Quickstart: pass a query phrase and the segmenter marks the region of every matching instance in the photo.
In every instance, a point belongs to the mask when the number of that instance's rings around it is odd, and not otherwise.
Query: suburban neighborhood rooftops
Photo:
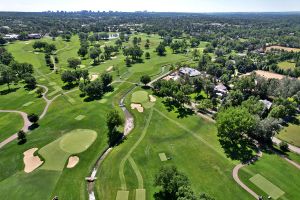
[[[188,75],[191,77],[198,76],[202,74],[197,70],[192,68],[185,67],[183,67],[179,69],[179,71],[181,74]]]
[[[220,83],[214,87],[214,90],[224,94],[228,92],[228,90],[226,86],[225,86],[221,83]]]
[[[269,110],[271,108],[272,104],[273,103],[267,100],[258,100],[263,103],[266,109],[267,108]]]

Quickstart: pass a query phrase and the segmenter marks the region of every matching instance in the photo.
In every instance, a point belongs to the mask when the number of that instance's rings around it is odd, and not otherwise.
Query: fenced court
[[[277,199],[282,196],[285,192],[283,191],[272,183],[265,178],[261,175],[260,174],[256,174],[256,175],[249,179],[249,180],[266,193],[270,196],[273,198],[271,199]]]

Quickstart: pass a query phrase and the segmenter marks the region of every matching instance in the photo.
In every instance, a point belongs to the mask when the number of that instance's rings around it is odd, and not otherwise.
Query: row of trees
[[[31,64],[25,63],[20,63],[16,62],[12,56],[6,49],[2,48],[0,48],[0,84],[5,84],[7,85],[9,90],[10,90],[10,85],[13,83],[17,84],[20,80],[25,82],[27,87],[31,89],[35,88],[37,83],[35,77],[32,75],[34,71],[33,72],[33,67]]]

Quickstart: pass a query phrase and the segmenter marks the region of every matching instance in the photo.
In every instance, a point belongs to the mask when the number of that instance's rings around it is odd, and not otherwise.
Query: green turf
[[[107,99],[102,99],[98,101],[99,103],[103,104],[107,102]]]
[[[167,158],[165,153],[159,153],[159,157],[161,161],[167,161]]]
[[[117,193],[116,200],[128,200],[129,192],[130,191],[118,191]]]
[[[95,140],[98,134],[94,131],[85,129],[76,129],[66,134],[60,138],[59,138],[53,142],[47,145],[38,151],[39,153],[45,161],[45,165],[42,165],[41,169],[52,170],[56,170],[61,171],[64,167],[66,162],[70,155],[80,153],[88,149],[90,146]]]
[[[270,196],[271,196],[272,199],[277,199],[284,194],[284,191],[283,191],[279,188],[273,184],[265,178],[259,174],[256,174],[256,175],[250,178],[249,180],[253,183],[258,187],[261,189]]]
[[[276,186],[281,189],[284,193],[279,199],[285,200],[289,200],[300,199],[300,193],[294,191],[299,191],[300,182],[300,178],[299,169],[289,163],[283,159],[279,156],[274,154],[263,153],[263,157],[256,162],[252,165],[248,165],[240,170],[239,175],[240,179],[249,187],[258,194],[263,196],[264,199],[267,199],[268,195],[263,189],[264,188],[259,187],[252,183],[249,179],[258,174],[262,175],[266,179]]]
[[[284,70],[293,69],[294,69],[296,65],[295,62],[289,61],[284,61],[279,63],[278,62],[278,67]]]
[[[26,107],[34,103],[35,102],[30,101],[32,102],[28,102],[24,104],[23,103],[23,107]]]
[[[23,119],[20,114],[16,113],[0,113],[0,141],[2,141],[14,134],[18,132],[23,126]]]
[[[86,117],[83,115],[78,115],[75,119],[79,121],[80,121]]]
[[[146,200],[146,190],[144,189],[136,189],[136,195],[135,200]]]
[[[137,91],[133,93],[131,98],[131,102],[134,103],[145,103],[149,102],[148,92],[144,91]]]
[[[278,136],[281,139],[293,145],[300,147],[300,125],[298,124],[289,123],[288,126],[281,130],[281,131]],[[297,119],[300,121],[300,117],[299,115]]]
[[[97,136],[97,134],[95,131],[86,129],[77,129],[68,133],[61,138],[60,143],[59,145],[62,150],[71,154],[77,154],[82,152],[86,150],[95,140]]]

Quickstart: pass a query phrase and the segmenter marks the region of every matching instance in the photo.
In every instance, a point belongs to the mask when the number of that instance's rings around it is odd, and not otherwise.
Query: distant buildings
[[[17,40],[19,36],[20,35],[14,34],[6,34],[3,38],[7,40]]]
[[[31,39],[41,39],[42,37],[42,35],[37,33],[32,33],[34,34],[28,34],[28,38]]]
[[[195,69],[186,67],[183,67],[179,69],[179,73],[182,75],[188,75],[189,77],[193,77],[201,75],[201,72]]]

